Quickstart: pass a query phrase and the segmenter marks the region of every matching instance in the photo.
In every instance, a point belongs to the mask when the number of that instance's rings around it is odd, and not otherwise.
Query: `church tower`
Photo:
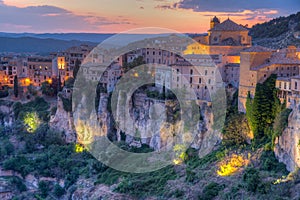
[[[216,26],[214,25],[220,24],[220,20],[215,16],[212,20],[211,18],[210,25],[210,29],[214,28]]]

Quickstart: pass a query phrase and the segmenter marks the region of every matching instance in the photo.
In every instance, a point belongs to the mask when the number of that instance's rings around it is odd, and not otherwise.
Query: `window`
[[[199,80],[200,85],[202,81],[200,77]]]
[[[191,69],[190,72],[191,76],[193,73],[193,69]]]
[[[284,89],[286,89],[286,82],[284,82]]]
[[[205,75],[207,75],[207,70],[205,70]]]
[[[295,82],[295,88],[297,91],[297,82]]]
[[[191,76],[190,78],[190,83],[194,82],[193,81],[193,78]]]

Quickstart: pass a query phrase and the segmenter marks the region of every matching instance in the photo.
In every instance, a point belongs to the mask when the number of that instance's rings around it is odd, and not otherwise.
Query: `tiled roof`
[[[246,31],[249,29],[246,29],[246,28],[242,26],[237,24],[231,20],[229,19],[228,19],[223,22],[214,26],[215,27],[209,30],[210,31]]]
[[[252,46],[252,47],[244,49],[242,52],[270,52],[275,51],[275,50],[260,46]]]
[[[300,65],[300,60],[296,58],[292,58],[286,57],[286,51],[284,50],[282,50],[278,52],[274,52],[269,59],[267,59],[265,63],[259,66],[252,68],[252,70],[258,70],[264,68],[273,64],[283,64],[281,65],[287,64],[291,64]]]

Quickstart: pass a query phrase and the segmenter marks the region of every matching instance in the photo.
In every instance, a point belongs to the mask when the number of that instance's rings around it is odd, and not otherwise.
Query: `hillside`
[[[96,47],[96,43],[88,42],[84,42],[76,40],[68,41],[53,39],[44,39],[28,37],[13,38],[5,37],[0,37],[0,52],[13,52],[20,53],[31,52],[43,54],[48,54],[46,53],[61,51],[73,46],[75,46],[83,44],[95,45]]]
[[[300,12],[296,13],[298,14],[293,14],[289,16],[285,17],[280,17],[264,23],[255,25],[250,29],[250,34],[253,38],[253,45],[259,45],[271,48],[277,49],[286,47],[289,45],[293,45],[300,46],[300,39],[299,35],[300,31]]]
[[[52,39],[70,41],[75,40],[80,41],[84,41],[88,42],[99,43],[110,37],[114,35],[115,34],[108,34],[88,33],[43,33],[39,34],[33,33],[12,33],[0,32],[0,37],[18,38],[27,37],[43,39]]]

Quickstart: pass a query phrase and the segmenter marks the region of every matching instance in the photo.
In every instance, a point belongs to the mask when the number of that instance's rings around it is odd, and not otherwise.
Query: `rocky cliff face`
[[[76,133],[74,125],[73,116],[72,112],[68,112],[64,110],[62,98],[59,96],[58,95],[57,104],[57,110],[54,116],[51,116],[51,118],[49,124],[51,127],[60,131],[63,131],[65,135],[65,141],[68,143],[75,142],[76,140]]]
[[[13,110],[12,105],[13,107],[13,102],[7,101],[1,101],[0,104],[0,113],[2,113],[1,120],[0,118],[0,123],[4,125],[5,127],[10,126],[12,125],[15,119]]]
[[[139,147],[143,144],[146,144],[158,151],[163,148],[174,145],[176,141],[180,140],[180,142],[189,140],[193,148],[199,149],[199,153],[201,157],[209,153],[221,140],[221,132],[213,130],[212,126],[213,118],[212,109],[207,104],[203,103],[200,105],[201,109],[201,115],[203,118],[195,127],[188,130],[192,133],[186,134],[182,134],[184,127],[184,121],[180,119],[179,106],[179,102],[170,100],[164,101],[148,98],[145,93],[140,93],[135,93],[129,102],[128,111],[127,113],[123,108],[123,104],[118,101],[116,115],[114,117],[118,126],[116,131],[117,139],[121,140],[121,132],[126,133],[126,141],[129,145]],[[110,133],[113,131],[111,127],[112,123],[111,122],[112,118],[111,114],[107,111],[108,97],[104,95],[101,95],[98,112],[98,118],[102,132]],[[192,134],[193,138],[189,138]]]
[[[284,163],[289,171],[293,171],[297,168],[300,167],[300,143],[299,145],[300,137],[300,107],[299,105],[295,108],[294,108],[289,117],[288,122],[288,126],[284,131],[281,136],[276,139],[275,143],[275,147],[274,151],[276,156],[279,161]]]

